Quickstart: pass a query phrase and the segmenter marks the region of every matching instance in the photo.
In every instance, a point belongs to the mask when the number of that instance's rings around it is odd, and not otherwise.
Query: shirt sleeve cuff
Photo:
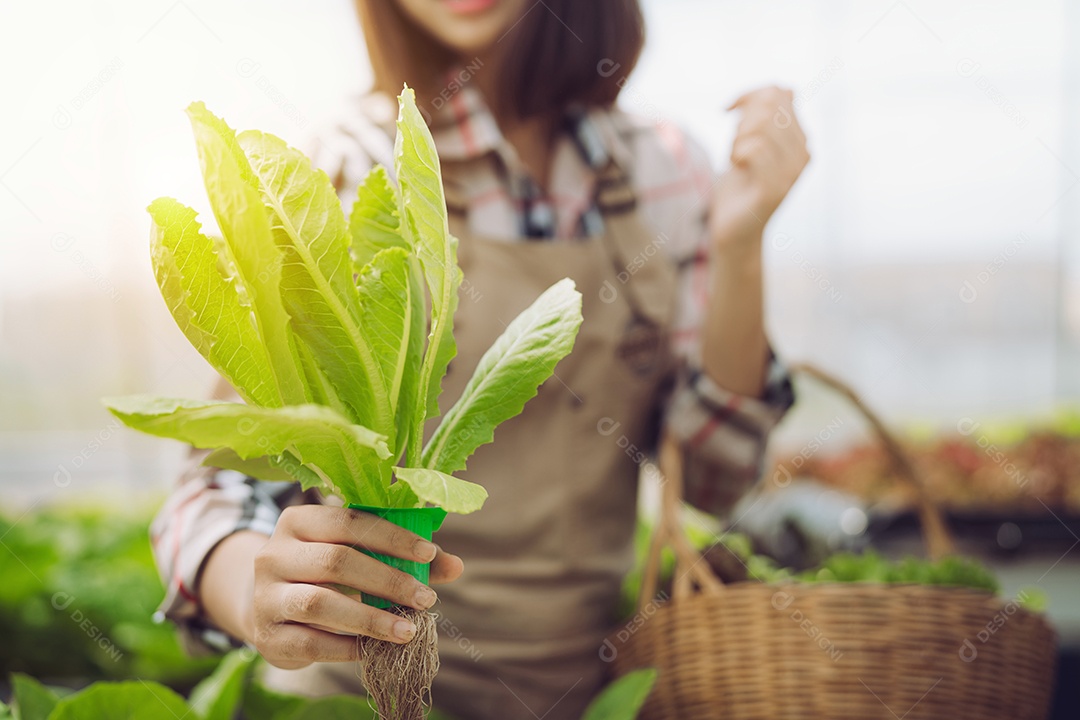
[[[668,416],[668,426],[683,447],[686,500],[703,511],[718,515],[724,514],[759,480],[769,434],[794,402],[793,388],[787,368],[770,352],[765,386],[760,396],[752,397],[738,394],[721,387],[703,372],[690,372],[680,391],[676,392]]]
[[[762,392],[756,397],[740,395],[722,387],[701,370],[691,372],[690,385],[698,401],[707,412],[718,419],[744,423],[748,430],[755,427],[759,433],[768,433],[782,418],[794,403],[795,397],[790,374],[786,366],[770,350],[765,382]]]
[[[155,619],[161,622],[168,620],[176,625],[182,645],[187,652],[195,655],[226,651],[243,644],[213,625],[205,616],[195,592],[206,559],[219,543],[236,532],[252,530],[268,535],[272,534],[280,511],[267,487],[283,484],[251,481],[238,472],[217,470],[211,484],[192,484],[183,498],[163,511],[154,530],[159,542],[170,547],[156,547],[160,566],[171,571],[165,579],[166,595],[155,614]]]

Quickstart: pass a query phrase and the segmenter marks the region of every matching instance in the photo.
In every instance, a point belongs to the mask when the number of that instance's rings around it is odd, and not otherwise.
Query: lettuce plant
[[[186,700],[169,687],[152,681],[98,682],[76,692],[63,694],[29,676],[14,672],[10,679],[12,708],[0,702],[0,719],[15,717],[19,720],[79,720],[85,718],[100,720],[126,720],[133,717],[190,717],[194,720],[267,720],[297,720],[345,718],[352,720],[379,720],[379,716],[370,706],[367,698],[355,695],[337,695],[309,698],[277,692],[260,684],[254,657],[239,649],[226,655],[216,670],[197,685]],[[607,685],[590,704],[580,720],[635,720],[658,677],[654,669],[632,671]],[[448,716],[434,710],[426,715],[426,720],[448,720]],[[162,712],[166,707],[173,715]]]
[[[464,514],[480,508],[487,495],[482,487],[454,477],[477,447],[492,440],[495,426],[519,413],[572,348],[581,319],[581,297],[569,278],[556,283],[518,316],[485,354],[459,400],[446,413],[426,446],[422,434],[427,419],[439,416],[440,384],[456,351],[452,324],[463,274],[456,263],[457,241],[449,232],[440,168],[432,139],[408,87],[400,97],[395,154],[396,187],[384,167],[375,167],[362,183],[348,221],[328,176],[280,139],[257,131],[236,132],[198,102],[188,108],[209,199],[222,237],[205,235],[193,210],[168,197],[151,202],[153,267],[164,300],[187,339],[236,390],[245,403],[133,396],[105,399],[110,411],[132,428],[212,450],[205,463],[267,479],[290,479],[335,494],[350,504],[396,508],[433,506]]]

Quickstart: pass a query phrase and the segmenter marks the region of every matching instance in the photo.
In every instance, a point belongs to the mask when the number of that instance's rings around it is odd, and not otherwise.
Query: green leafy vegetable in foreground
[[[267,688],[259,682],[256,657],[247,650],[237,650],[226,655],[215,672],[204,679],[191,693],[187,700],[168,687],[154,681],[98,682],[73,693],[63,689],[64,695],[30,677],[19,674],[12,674],[13,706],[10,710],[0,701],[0,719],[14,717],[20,720],[127,720],[133,718],[190,718],[194,720],[229,720],[236,717],[251,720],[377,720],[377,714],[364,695],[339,695],[311,698],[281,693]],[[646,669],[632,672],[610,683],[589,705],[581,720],[634,720],[656,681],[656,670]],[[453,720],[449,716],[437,710],[427,713],[427,720]]]
[[[12,693],[20,720],[46,720],[59,702],[59,698],[55,693],[32,677],[20,673],[16,673],[11,676]]]
[[[648,668],[630,672],[609,684],[588,706],[581,720],[634,720],[654,687],[658,674],[655,669]]]
[[[570,280],[558,281],[516,319],[485,354],[459,401],[447,411],[427,446],[422,446],[425,421],[438,416],[441,382],[456,351],[452,324],[463,274],[457,264],[457,239],[450,235],[437,152],[408,87],[401,96],[395,152],[396,188],[385,168],[376,167],[361,185],[348,221],[328,177],[299,152],[272,135],[248,130],[238,134],[198,102],[188,107],[206,188],[223,239],[204,234],[193,210],[170,198],[156,199],[148,208],[154,223],[151,245],[155,275],[169,310],[190,342],[235,389],[247,404],[136,397],[106,399],[109,409],[129,427],[213,450],[206,463],[272,479],[289,479],[336,494],[349,503],[388,507],[436,505],[452,512],[473,512],[483,504],[487,491],[453,476],[479,446],[492,441],[495,426],[516,415],[571,350],[581,321],[581,297]]]

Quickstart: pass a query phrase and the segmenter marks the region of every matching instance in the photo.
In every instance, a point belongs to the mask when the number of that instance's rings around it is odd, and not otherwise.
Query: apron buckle
[[[617,355],[638,375],[649,375],[656,371],[659,365],[664,346],[664,334],[659,325],[641,317],[635,316],[628,323],[616,351]]]

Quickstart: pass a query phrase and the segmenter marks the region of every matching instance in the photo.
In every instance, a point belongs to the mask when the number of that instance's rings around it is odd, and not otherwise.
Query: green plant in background
[[[936,560],[908,557],[898,560],[887,559],[871,549],[859,553],[841,552],[828,557],[820,566],[798,573],[779,566],[770,558],[752,553],[750,539],[737,533],[726,533],[721,541],[730,552],[741,559],[746,565],[749,577],[754,580],[769,583],[799,582],[806,583],[836,582],[843,583],[867,582],[876,583],[936,585],[977,589],[996,594],[1000,589],[997,579],[987,568],[972,558],[949,556]]]
[[[1001,589],[994,575],[976,560],[957,556],[947,556],[935,561],[910,556],[899,560],[889,560],[870,550],[859,554],[842,553],[831,556],[820,567],[795,576],[796,580],[802,582],[877,582],[881,583],[935,585],[977,589],[996,594]]]
[[[180,647],[173,627],[154,623],[151,616],[164,594],[150,551],[146,517],[81,506],[30,512],[15,522],[0,517],[0,642],[0,678],[16,671],[67,683],[137,676],[187,689],[214,668],[218,658],[188,658]]]
[[[310,699],[269,690],[254,680],[256,656],[248,651],[235,651],[225,657],[215,671],[196,686],[187,700],[168,687],[151,681],[98,682],[76,693],[62,694],[25,675],[17,674],[12,677],[13,698],[11,708],[0,702],[0,719],[13,717],[17,720],[129,720],[133,718],[190,718],[194,720],[232,720],[238,716],[250,720],[379,720],[367,697],[347,695]],[[655,682],[656,671],[647,669],[632,672],[610,684],[588,707],[581,720],[634,720]],[[453,720],[433,709],[427,716],[428,720]]]
[[[849,583],[862,582],[934,585],[982,590],[995,594],[1000,593],[1000,585],[992,572],[972,557],[948,556],[937,560],[909,557],[897,560],[889,559],[870,549],[859,553],[841,552],[828,557],[820,566],[799,572],[778,565],[771,557],[754,553],[751,539],[743,534],[726,530],[718,535],[702,526],[692,511],[684,527],[692,546],[701,552],[718,546],[739,570],[737,581],[748,580],[766,583]],[[653,531],[650,523],[639,519],[635,534],[635,565],[624,581],[619,607],[619,617],[630,617],[637,606],[641,585],[641,574]],[[1036,612],[1044,611],[1046,603],[1045,594],[1037,588],[1026,588],[1018,597],[1019,603]],[[660,588],[669,588],[674,568],[674,554],[666,547],[661,555]],[[713,563],[720,559],[712,554]]]
[[[277,137],[254,131],[236,133],[198,102],[187,108],[196,137],[206,189],[224,240],[203,235],[193,210],[167,197],[149,206],[154,223],[152,258],[160,290],[178,325],[201,354],[231,383],[247,404],[140,397],[107,399],[110,410],[131,428],[215,450],[206,463],[269,479],[287,477],[359,505],[394,508],[433,506],[464,514],[479,509],[487,495],[482,487],[453,477],[477,447],[492,440],[495,426],[519,413],[572,348],[581,319],[581,297],[570,280],[559,281],[511,323],[483,357],[459,400],[447,411],[426,446],[422,443],[425,421],[438,416],[441,382],[456,351],[452,328],[462,274],[456,259],[457,240],[450,235],[436,149],[409,88],[401,95],[395,155],[397,189],[389,182],[385,169],[376,167],[361,185],[348,223],[328,176]]]

